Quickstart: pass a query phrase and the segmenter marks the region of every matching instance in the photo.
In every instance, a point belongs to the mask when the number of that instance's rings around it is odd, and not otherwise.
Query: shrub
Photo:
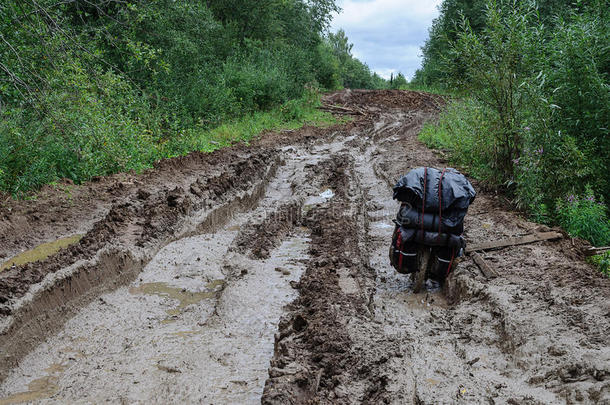
[[[449,104],[446,110],[441,115],[437,123],[426,123],[420,133],[419,138],[430,147],[449,151],[451,162],[465,169],[473,176],[492,184],[498,184],[501,180],[501,176],[496,167],[494,158],[498,150],[495,137],[488,136],[493,129],[490,125],[488,109],[480,103],[471,99],[466,99],[461,101],[455,101]]]
[[[606,208],[603,202],[596,199],[591,187],[587,184],[585,194],[582,196],[571,195],[564,199],[558,200],[556,205],[558,218],[560,224],[570,235],[579,237],[587,240],[596,246],[606,245],[610,244],[610,221],[607,215]]]
[[[0,145],[0,168],[3,173],[1,182],[4,189],[18,195],[60,178],[68,178],[78,183],[87,180],[96,175],[103,175],[123,170],[140,170],[150,162],[155,154],[153,131],[157,129],[146,126],[156,121],[146,119],[150,114],[148,107],[133,92],[128,84],[119,77],[109,72],[98,76],[104,84],[103,90],[88,81],[88,77],[78,62],[74,61],[57,72],[57,83],[50,81],[51,87],[36,108],[48,111],[41,117],[34,111],[21,108],[6,109],[0,124],[0,131],[3,135]]]
[[[371,76],[368,67],[347,53],[345,61],[341,62],[325,37],[332,13],[338,10],[335,0],[311,1],[307,0],[207,2],[166,0],[125,2],[105,1],[4,0],[0,5],[0,61],[0,190],[20,195],[63,177],[82,182],[94,176],[147,167],[157,159],[184,154],[194,150],[210,150],[237,140],[247,140],[258,130],[274,128],[280,125],[296,125],[309,120],[327,122],[328,118],[301,99],[307,84],[318,82],[329,88],[338,87],[350,71],[358,85],[383,84],[382,78]],[[340,40],[348,44],[344,32]]]
[[[582,153],[581,159],[590,169],[585,180],[581,184],[590,183],[596,193],[604,195],[607,202],[610,197],[610,157],[610,130],[608,126],[610,119],[610,91],[609,82],[610,54],[608,50],[608,38],[610,34],[610,22],[606,4],[601,3],[599,8],[594,7],[584,12],[578,13],[572,10],[563,17],[557,19],[556,28],[545,47],[545,56],[539,60],[543,81],[542,88],[549,102],[557,106],[551,124],[556,133],[560,131],[574,138],[575,144]]]
[[[512,183],[514,194],[514,201],[519,208],[528,212],[537,220],[548,223],[552,218],[547,208],[553,208],[557,200],[566,195],[579,192],[591,173],[591,169],[588,165],[585,156],[578,147],[574,138],[564,133],[553,133],[551,129],[541,127],[538,122],[521,130],[521,135],[524,140],[524,145],[519,156],[513,160],[514,168],[514,179]]]
[[[589,259],[590,262],[598,267],[599,271],[606,275],[606,276],[610,277],[610,252],[605,252],[604,254],[593,256]]]
[[[453,161],[469,168],[470,174],[505,187],[516,204],[538,221],[551,223],[559,219],[580,236],[599,240],[607,227],[607,221],[595,227],[601,213],[586,205],[587,198],[600,194],[606,202],[610,196],[610,135],[608,125],[610,114],[609,70],[610,60],[606,38],[610,35],[609,15],[604,1],[593,0],[570,3],[544,2],[538,9],[536,3],[511,0],[445,0],[441,7],[441,16],[434,23],[425,47],[423,66],[415,79],[443,87],[451,86],[465,98],[460,106],[451,104],[437,125],[427,125],[422,132],[422,139],[431,146],[449,149]],[[581,215],[558,215],[570,210],[563,197],[571,194],[580,195],[579,203],[586,212]],[[486,13],[480,12],[485,2]]]

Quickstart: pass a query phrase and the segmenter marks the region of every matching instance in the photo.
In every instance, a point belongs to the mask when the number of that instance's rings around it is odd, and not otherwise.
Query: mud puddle
[[[397,127],[380,124],[371,136],[381,138],[381,142],[367,148],[361,156],[356,158],[356,167],[366,198],[378,210],[372,215],[368,233],[371,266],[377,271],[377,288],[374,298],[374,320],[383,326],[383,334],[391,343],[386,350],[397,350],[402,355],[391,357],[382,371],[386,380],[383,396],[395,403],[413,402],[418,403],[433,403],[439,400],[464,403],[477,402],[485,398],[489,401],[502,396],[507,400],[519,393],[541,403],[559,402],[557,396],[543,388],[533,387],[525,380],[520,377],[511,360],[496,344],[479,345],[475,351],[462,345],[463,336],[457,333],[459,326],[454,324],[455,308],[446,297],[447,289],[441,290],[437,284],[428,280],[425,293],[412,294],[409,276],[398,274],[389,264],[387,257],[387,244],[391,237],[392,227],[388,225],[399,207],[390,198],[392,189],[375,173],[374,165],[384,166],[384,155],[378,151],[394,141],[390,135],[395,133]],[[464,271],[458,267],[456,275],[469,278]],[[404,173],[413,167],[404,166]]]
[[[307,240],[305,236],[295,236],[287,240],[264,262],[257,262],[233,255],[226,257],[227,239],[235,235],[231,232],[219,232],[213,235],[203,235],[179,241],[168,246],[150,263],[134,285],[103,296],[70,320],[62,332],[48,341],[24,359],[20,366],[4,383],[3,392],[10,393],[3,403],[16,403],[26,400],[46,400],[57,403],[78,401],[154,402],[161,398],[171,398],[172,402],[188,401],[193,398],[201,398],[204,403],[255,403],[261,394],[269,359],[273,352],[273,338],[282,307],[295,296],[288,282],[297,280],[302,271],[301,264],[293,259],[294,255],[302,258],[307,256]],[[50,375],[36,370],[48,370],[53,364],[62,364],[61,369]],[[273,271],[279,267],[286,269],[288,274]]]
[[[83,233],[59,239],[54,241],[45,243],[24,252],[6,261],[0,265],[0,271],[4,270],[13,266],[19,266],[38,261],[43,260],[55,254],[60,250],[76,243],[84,236]]]

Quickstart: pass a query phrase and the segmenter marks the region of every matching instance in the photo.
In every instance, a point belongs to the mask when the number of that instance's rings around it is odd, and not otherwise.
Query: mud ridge
[[[296,286],[299,293],[299,298],[289,305],[289,312],[281,321],[275,340],[275,353],[272,360],[262,400],[264,404],[308,403],[343,403],[352,395],[359,394],[362,401],[377,400],[382,397],[385,383],[383,378],[370,380],[370,376],[384,361],[384,356],[374,358],[362,355],[370,350],[352,339],[345,320],[368,322],[371,315],[369,308],[370,290],[361,286],[375,277],[353,236],[359,233],[357,220],[349,196],[351,172],[353,163],[348,155],[339,155],[325,165],[321,165],[329,175],[328,182],[336,194],[328,205],[313,208],[304,215],[303,223],[311,230],[312,240],[310,251],[311,259],[302,278]],[[355,380],[365,384],[359,393],[354,392]]]
[[[281,203],[273,212],[267,214],[263,221],[259,223],[250,225],[244,231],[240,233],[232,249],[237,251],[245,249],[249,250],[255,259],[265,259],[269,257],[270,251],[277,247],[282,240],[286,237],[293,228],[300,225],[302,221],[301,216],[301,212],[304,200],[299,200]]]

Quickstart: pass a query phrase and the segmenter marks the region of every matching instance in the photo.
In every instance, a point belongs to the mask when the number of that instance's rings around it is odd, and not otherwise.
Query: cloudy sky
[[[391,73],[401,71],[409,80],[420,64],[420,49],[427,37],[427,33],[432,21],[438,14],[437,7],[442,0],[340,0],[339,3],[343,11],[334,18],[330,29],[334,32],[340,28],[344,29],[350,42],[354,44],[352,52],[358,59],[368,64],[370,68],[385,78],[389,78]]]

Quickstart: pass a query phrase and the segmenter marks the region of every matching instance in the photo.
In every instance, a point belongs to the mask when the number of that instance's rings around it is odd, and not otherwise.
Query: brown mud
[[[420,127],[442,109],[443,98],[424,93],[401,91],[346,91],[326,95],[325,103],[354,111],[355,121],[339,126],[264,134],[252,144],[164,161],[142,175],[120,174],[79,186],[66,183],[46,188],[35,201],[4,201],[0,207],[0,262],[8,264],[0,276],[0,403],[43,402],[167,402],[300,404],[412,403],[421,404],[456,403],[610,403],[610,281],[585,262],[569,239],[504,248],[482,254],[501,276],[487,280],[472,261],[465,257],[442,291],[429,283],[425,292],[412,294],[408,277],[396,273],[389,265],[387,250],[397,203],[391,200],[391,185],[401,175],[416,166],[446,166],[445,162],[416,139]],[[509,209],[497,195],[481,189],[464,225],[469,244],[533,233],[540,228]],[[81,234],[60,250],[50,249],[28,264],[8,259],[42,244]]]

